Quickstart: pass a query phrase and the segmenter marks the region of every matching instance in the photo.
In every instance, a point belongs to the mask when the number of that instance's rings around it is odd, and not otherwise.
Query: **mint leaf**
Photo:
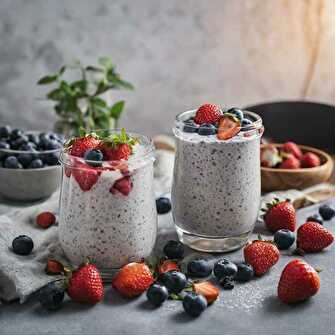
[[[110,70],[108,69],[113,69],[114,67],[114,66],[110,57],[100,57],[98,61],[100,65],[101,65],[107,69]]]
[[[124,106],[125,102],[123,101],[118,101],[112,106],[111,106],[109,111],[110,117],[111,117],[117,120],[119,119],[122,113]]]
[[[49,84],[54,82],[58,79],[58,75],[48,75],[43,77],[36,83],[39,85]]]

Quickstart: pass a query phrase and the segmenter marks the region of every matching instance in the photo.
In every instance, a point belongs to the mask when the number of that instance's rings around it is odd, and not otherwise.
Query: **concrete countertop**
[[[292,335],[299,334],[310,335],[321,334],[326,335],[334,334],[335,298],[335,249],[334,245],[320,253],[307,255],[303,258],[313,266],[324,270],[320,273],[321,281],[321,289],[318,295],[306,302],[293,306],[284,305],[277,299],[276,294],[277,285],[282,269],[294,257],[282,255],[280,261],[269,273],[262,277],[245,284],[237,284],[232,291],[221,291],[220,299],[211,306],[197,319],[192,319],[183,313],[182,303],[178,301],[168,301],[160,308],[154,309],[147,303],[145,295],[132,300],[127,300],[120,297],[110,286],[106,287],[105,301],[93,307],[66,301],[63,308],[59,311],[53,313],[42,310],[34,297],[22,305],[16,302],[11,303],[0,306],[0,335],[30,335],[45,334],[52,335],[57,334],[70,335],[97,334],[101,335],[122,334],[134,335],[160,333],[161,335],[184,334],[201,334],[230,335],[237,334],[278,335],[287,334]],[[161,247],[165,240],[177,237],[173,230],[171,213],[159,217],[159,226],[160,230],[157,245]],[[318,204],[298,211],[298,221],[300,225],[308,215],[317,212]],[[242,259],[242,250],[224,255],[234,261]],[[324,225],[335,233],[335,218]],[[261,224],[255,227],[255,234],[261,233],[267,235]],[[11,206],[1,204],[0,213],[4,213]]]

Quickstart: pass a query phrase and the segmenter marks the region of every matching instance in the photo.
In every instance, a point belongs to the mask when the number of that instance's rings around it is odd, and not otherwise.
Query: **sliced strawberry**
[[[209,304],[213,302],[218,298],[219,294],[219,289],[209,281],[203,281],[205,282],[194,283],[193,286],[195,292],[205,297],[207,301],[208,305]]]
[[[95,169],[85,164],[81,163],[77,163],[75,167],[73,169],[72,167],[72,172],[73,176],[83,191],[89,191],[97,182],[101,173],[100,169]]]
[[[61,262],[58,261],[53,259],[49,259],[47,262],[46,268],[45,270],[47,274],[52,275],[60,274],[64,272],[64,267]]]
[[[94,149],[99,147],[102,141],[93,136],[89,135],[84,137],[83,137],[75,139],[75,140],[70,149],[70,154],[74,156],[80,157],[84,157],[85,152],[90,149]]]
[[[131,154],[132,153],[132,149],[130,145],[126,143],[120,143],[115,146],[113,145],[107,144],[103,144],[101,148],[102,151],[106,160],[112,161],[127,160]]]
[[[158,267],[158,271],[159,275],[161,275],[167,272],[175,270],[176,271],[180,271],[180,268],[177,263],[171,260],[164,260]]]
[[[239,120],[233,116],[225,114],[220,118],[219,123],[217,138],[221,140],[226,140],[231,138],[235,136],[239,132],[241,128],[241,124]]]
[[[197,111],[194,120],[196,124],[203,124],[207,123],[212,124],[216,123],[220,118],[222,114],[219,106],[214,104],[203,104]]]
[[[117,191],[126,196],[128,196],[132,189],[133,185],[131,180],[129,176],[126,176],[116,181],[112,187],[111,186],[110,191],[112,194],[116,194],[117,192]]]
[[[302,158],[302,154],[303,155],[301,150],[297,144],[293,142],[287,142],[282,145],[281,150],[284,152],[289,153],[293,155],[299,160]]]

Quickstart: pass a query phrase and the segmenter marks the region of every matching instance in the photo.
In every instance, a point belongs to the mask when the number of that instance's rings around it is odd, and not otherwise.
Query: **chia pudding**
[[[244,112],[244,116],[253,121],[246,127],[242,127],[236,135],[226,140],[219,140],[216,134],[206,135],[200,135],[198,131],[184,131],[185,121],[194,116],[195,110],[180,114],[177,118],[174,130],[177,145],[172,192],[172,199],[173,215],[178,234],[181,241],[195,249],[203,251],[218,252],[229,251],[241,247],[247,240],[249,235],[253,229],[258,216],[261,192],[260,177],[260,138],[263,131],[261,120],[256,114]]]
[[[62,248],[71,262],[75,264],[79,264],[88,259],[101,268],[118,268],[129,262],[138,261],[146,257],[151,253],[156,239],[157,225],[157,217],[153,187],[153,150],[152,143],[145,137],[132,134],[131,136],[139,138],[139,142],[132,147],[132,152],[129,158],[118,162],[104,161],[97,168],[78,161],[65,150],[61,156],[64,171],[63,175],[60,204],[59,237]]]

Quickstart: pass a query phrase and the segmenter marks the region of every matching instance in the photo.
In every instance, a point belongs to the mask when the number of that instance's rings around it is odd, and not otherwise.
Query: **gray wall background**
[[[118,92],[114,98],[126,98],[126,112],[121,123],[131,129],[151,134],[169,131],[175,114],[186,109],[208,102],[242,106],[271,100],[303,98],[331,103],[335,102],[334,72],[335,68],[335,2],[331,0],[182,0],[124,0],[94,0],[79,1],[71,0],[0,0],[0,122],[30,129],[52,129],[54,120],[53,110],[50,105],[39,100],[45,91],[35,83],[39,77],[77,58],[92,64],[100,55],[110,55],[118,66],[119,72],[136,86],[136,92]]]

